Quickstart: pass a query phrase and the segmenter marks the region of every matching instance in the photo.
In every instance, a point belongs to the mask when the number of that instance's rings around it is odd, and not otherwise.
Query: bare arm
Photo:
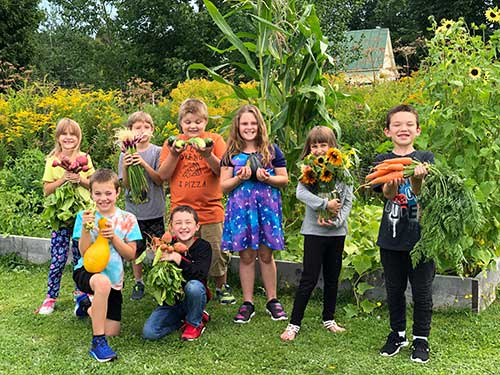
[[[237,175],[233,177],[233,172],[234,168],[230,167],[222,166],[220,172],[220,183],[223,193],[228,193],[230,192],[244,181],[250,178],[251,172],[248,167],[243,167],[239,170]],[[248,171],[245,170],[248,168]]]
[[[169,152],[165,160],[163,161],[158,170],[158,173],[162,181],[169,181],[171,178],[176,168],[178,161],[179,155],[185,150],[186,146],[182,148],[178,149],[173,146],[165,145],[169,148]]]

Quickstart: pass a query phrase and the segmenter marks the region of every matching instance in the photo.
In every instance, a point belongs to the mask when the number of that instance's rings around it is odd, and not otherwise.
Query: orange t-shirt
[[[224,210],[222,204],[222,191],[220,185],[220,176],[215,175],[203,157],[195,150],[191,147],[187,147],[187,149],[179,155],[178,162],[169,182],[171,197],[171,210],[177,206],[182,205],[189,205],[197,211],[200,224],[207,224],[224,222]],[[226,144],[220,135],[208,132],[204,132],[201,138],[211,138],[214,142],[213,154],[220,159],[226,150]],[[165,161],[170,151],[165,140],[160,157],[160,165]],[[188,140],[187,136],[181,134],[177,138],[183,140]]]

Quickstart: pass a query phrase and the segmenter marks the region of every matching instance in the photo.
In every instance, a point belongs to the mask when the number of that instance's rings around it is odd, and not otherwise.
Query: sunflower
[[[302,168],[302,173],[299,179],[300,182],[306,185],[314,185],[316,182],[316,177],[315,177],[313,169],[309,166],[304,166],[303,170]]]
[[[314,161],[313,163],[316,165],[321,166],[323,166],[325,162],[325,158],[322,156],[318,156]]]
[[[500,13],[497,8],[496,6],[494,9],[490,8],[486,11],[485,15],[488,21],[500,23]]]
[[[481,69],[478,67],[472,67],[469,71],[469,76],[474,79],[476,79],[480,77],[481,75]]]
[[[442,25],[445,29],[449,30],[455,23],[454,21],[443,19],[442,21]]]
[[[323,167],[323,168],[320,175],[320,181],[323,182],[328,183],[332,181],[333,177],[333,173],[330,171],[325,167]]]
[[[327,152],[327,156],[328,162],[334,166],[340,166],[342,163],[342,153],[336,148],[330,148]]]

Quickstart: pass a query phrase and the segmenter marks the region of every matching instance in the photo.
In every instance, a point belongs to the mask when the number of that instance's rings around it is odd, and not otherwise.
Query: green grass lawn
[[[1,257],[0,262],[0,374],[184,374],[369,374],[498,374],[500,352],[498,323],[500,314],[500,303],[495,303],[486,311],[478,315],[463,311],[435,311],[433,318],[433,327],[430,339],[431,347],[431,361],[425,365],[410,362],[408,347],[394,358],[384,358],[378,355],[378,350],[384,342],[388,329],[387,309],[384,307],[374,316],[345,319],[342,308],[348,301],[341,299],[338,308],[337,320],[347,328],[347,333],[333,335],[323,329],[321,323],[321,301],[315,297],[310,301],[299,337],[294,342],[282,343],[279,337],[287,322],[273,322],[264,311],[265,298],[259,294],[256,299],[256,315],[248,325],[238,325],[231,322],[238,305],[227,307],[211,302],[207,308],[213,318],[202,337],[196,342],[181,342],[178,332],[156,342],[146,342],[141,337],[142,325],[155,306],[151,295],[140,301],[129,301],[132,278],[131,271],[127,269],[121,337],[110,338],[110,344],[120,357],[117,361],[101,364],[91,358],[88,353],[91,337],[90,320],[79,320],[73,316],[71,269],[67,267],[55,312],[49,316],[37,316],[34,311],[42,301],[46,288],[47,266],[17,265],[13,257]],[[283,295],[282,300],[289,313],[293,302],[293,295]],[[236,290],[237,296],[241,300],[240,290]]]

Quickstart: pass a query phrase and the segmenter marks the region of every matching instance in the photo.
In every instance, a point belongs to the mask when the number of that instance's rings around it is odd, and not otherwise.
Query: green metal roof
[[[347,66],[347,71],[369,71],[378,70],[382,68],[384,61],[384,56],[388,38],[390,38],[389,29],[385,28],[378,28],[374,29],[347,31],[347,40],[350,49],[360,51],[360,59]]]

